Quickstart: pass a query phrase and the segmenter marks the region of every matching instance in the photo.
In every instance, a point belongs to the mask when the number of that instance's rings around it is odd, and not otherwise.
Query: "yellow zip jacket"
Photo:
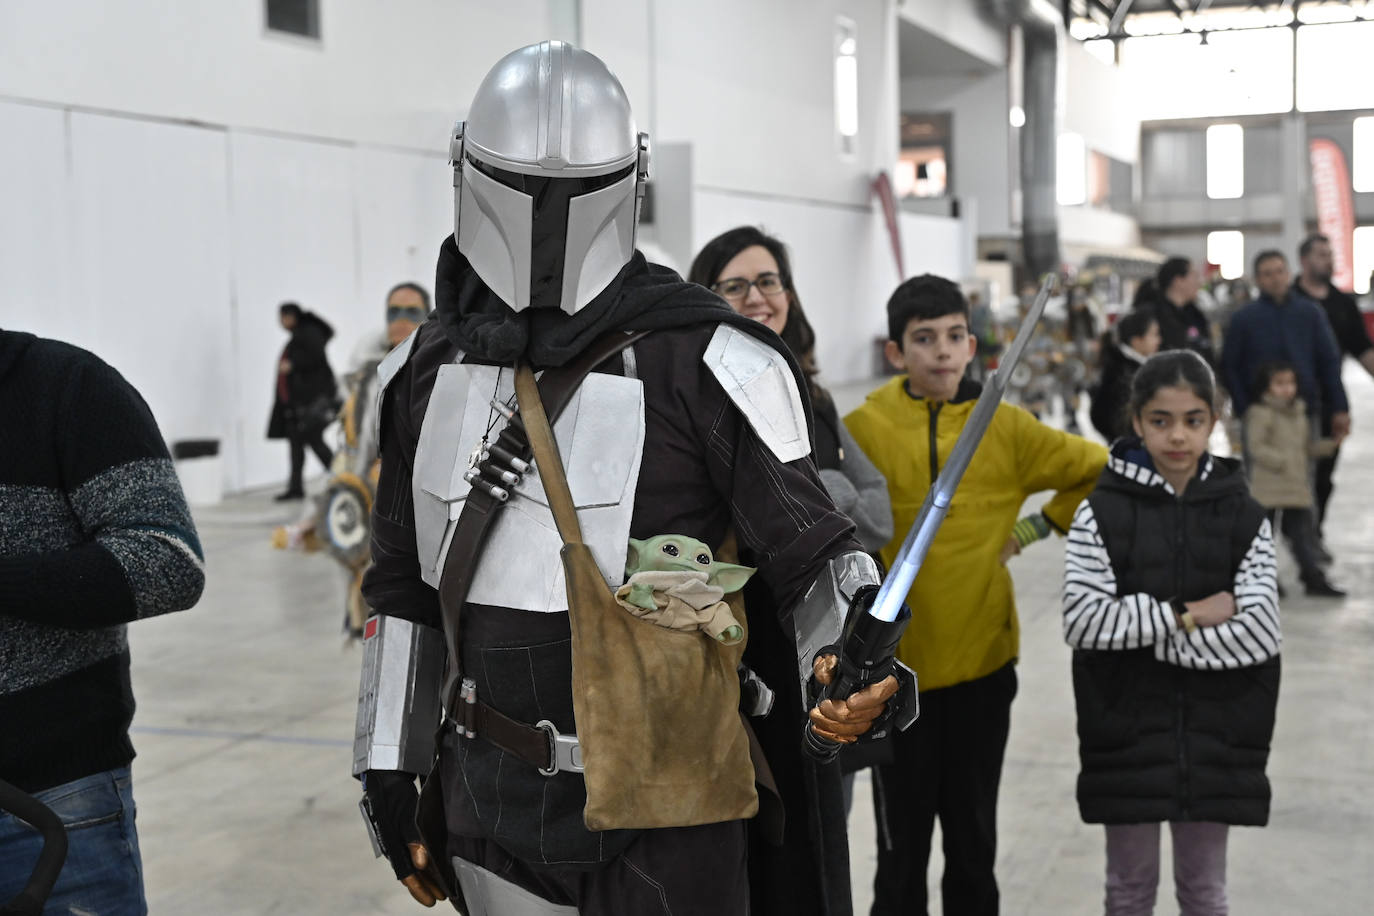
[[[1091,492],[1108,457],[1105,447],[1044,425],[1021,407],[1002,404],[974,455],[908,597],[913,616],[899,646],[898,657],[917,672],[921,691],[941,688],[987,676],[1018,656],[1019,628],[1010,573],[998,559],[1028,496],[1050,488],[1058,492],[1041,511],[1059,532],[1067,532],[1078,504]],[[906,376],[897,377],[875,391],[844,420],[856,441],[887,479],[894,520],[895,537],[880,552],[889,569],[934,480],[949,455],[974,406],[981,386],[964,380],[954,401],[938,404],[911,396],[905,388]]]

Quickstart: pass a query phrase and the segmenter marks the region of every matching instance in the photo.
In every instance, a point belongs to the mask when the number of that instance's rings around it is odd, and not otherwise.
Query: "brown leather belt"
[[[508,717],[477,699],[475,683],[469,678],[464,678],[460,690],[460,698],[450,722],[458,735],[466,739],[480,738],[536,767],[543,775],[550,776],[562,771],[583,772],[581,748],[576,736],[560,734],[551,721],[543,720],[531,727]]]

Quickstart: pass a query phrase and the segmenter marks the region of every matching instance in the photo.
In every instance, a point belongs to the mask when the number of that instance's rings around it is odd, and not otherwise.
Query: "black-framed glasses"
[[[769,272],[761,274],[752,281],[741,277],[727,278],[712,285],[711,289],[727,300],[738,300],[746,297],[751,286],[756,286],[763,295],[768,296],[778,295],[786,290],[786,286],[780,276],[776,273]]]
[[[387,324],[399,320],[405,320],[420,324],[425,320],[425,311],[423,307],[417,306],[392,306],[388,305],[386,315]]]

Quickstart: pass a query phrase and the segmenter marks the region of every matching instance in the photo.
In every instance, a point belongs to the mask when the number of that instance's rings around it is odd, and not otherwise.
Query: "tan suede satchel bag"
[[[640,829],[699,825],[753,817],[759,807],[747,733],[740,713],[738,667],[747,639],[747,625],[739,593],[732,594],[731,609],[746,631],[745,641],[727,647],[700,631],[674,631],[634,616],[618,605],[582,535],[566,475],[531,369],[523,363],[517,370],[516,392],[538,470],[564,546],[562,550],[571,625],[574,714],[584,762],[587,799],[584,818],[589,830]]]

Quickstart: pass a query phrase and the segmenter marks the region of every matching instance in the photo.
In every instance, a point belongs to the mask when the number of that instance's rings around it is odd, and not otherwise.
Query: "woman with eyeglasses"
[[[834,401],[816,379],[815,334],[806,318],[792,282],[792,275],[786,247],[777,239],[750,225],[729,230],[706,243],[693,261],[687,280],[706,286],[721,296],[736,312],[763,323],[780,336],[803,367],[813,405],[815,450],[813,457],[835,505],[856,523],[858,538],[868,551],[877,553],[894,535],[886,482],[851,437],[839,417]]]

